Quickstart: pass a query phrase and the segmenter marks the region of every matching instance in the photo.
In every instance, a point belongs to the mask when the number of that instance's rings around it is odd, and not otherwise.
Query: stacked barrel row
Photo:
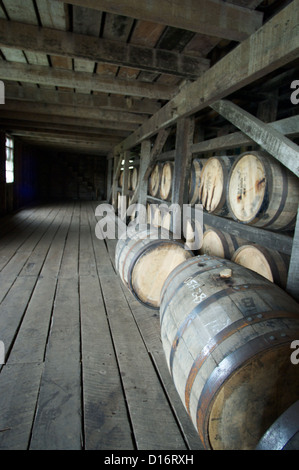
[[[217,156],[206,159],[193,159],[189,181],[189,202],[192,206],[197,203],[202,204],[205,211],[212,214],[233,219],[241,223],[269,229],[273,231],[292,230],[295,224],[299,194],[299,186],[297,178],[274,158],[262,152],[253,152],[235,156]],[[170,201],[173,181],[173,162],[156,163],[149,179],[149,195],[166,201]]]
[[[280,164],[274,157],[260,151],[256,152],[245,153],[239,156],[217,156],[206,159],[194,159],[192,167],[190,185],[190,204],[201,203],[205,211],[219,216],[231,218],[241,223],[268,229],[273,231],[290,230],[294,228],[298,206],[299,192],[298,178]]]
[[[236,156],[222,156],[198,159],[193,158],[189,180],[189,202],[192,206],[197,203],[202,204],[204,211],[222,217],[233,219],[241,223],[278,231],[292,230],[295,224],[299,195],[298,179],[281,165],[276,159],[262,152],[251,152]],[[192,231],[197,231],[197,239],[203,238],[203,243],[200,252],[231,260],[248,268],[260,274],[285,289],[290,257],[277,251],[254,244],[248,241],[208,226],[203,234],[202,227],[192,225],[190,241],[188,237],[188,225],[185,231],[186,242],[192,244]],[[172,183],[172,162],[156,163],[149,181],[149,193],[154,196],[168,201]],[[163,214],[158,207],[148,205],[148,222],[169,229],[171,225],[170,214]],[[165,185],[168,189],[168,198],[166,196]]]
[[[149,216],[152,225],[119,241],[116,248],[115,264],[122,281],[141,303],[160,312],[161,339],[169,371],[178,394],[205,448],[210,449],[255,449],[276,420],[299,400],[299,381],[298,366],[291,361],[291,346],[299,337],[299,306],[280,286],[285,284],[289,259],[270,248],[265,248],[229,233],[205,225],[200,256],[187,249],[184,241],[171,239],[171,235],[164,227],[169,228],[169,217],[151,205]],[[236,156],[225,156],[193,160],[189,184],[189,200],[191,204],[202,203],[205,211],[219,216],[232,218],[239,222],[273,230],[291,230],[294,226],[299,197],[298,181],[274,159],[260,152]],[[156,165],[149,180],[149,194],[157,199],[171,200],[172,174],[172,162]]]
[[[245,153],[239,156],[217,156],[206,159],[193,158],[189,180],[189,202],[192,206],[197,203],[202,204],[205,211],[215,215],[233,219],[241,223],[277,231],[293,230],[295,224],[299,195],[299,186],[297,178],[273,157],[260,151],[256,152]],[[148,192],[150,196],[167,201],[171,201],[173,181],[173,171],[174,163],[169,160],[163,163],[159,162],[154,166],[148,182]],[[138,171],[136,167],[129,172],[128,185],[128,190],[136,190],[138,177]],[[121,172],[119,186],[122,187],[123,172]]]

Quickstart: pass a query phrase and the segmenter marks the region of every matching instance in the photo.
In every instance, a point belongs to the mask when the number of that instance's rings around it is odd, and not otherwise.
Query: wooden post
[[[127,204],[124,203],[125,201],[128,202],[129,181],[129,167],[130,151],[125,151],[122,160],[124,160],[124,164],[122,188],[122,194],[121,215],[121,219],[124,220],[126,215]]]
[[[194,117],[180,119],[177,124],[176,142],[174,166],[172,192],[172,203],[180,206],[182,212],[182,205],[188,203],[189,195],[189,186],[188,182],[190,173],[192,156],[191,147],[193,143],[194,127]],[[173,213],[173,231],[178,232],[182,230],[182,226],[180,226],[181,218],[181,214],[174,212]]]
[[[107,157],[107,202],[109,202],[110,197],[112,189],[112,169],[113,155],[109,154]]]
[[[119,172],[122,155],[114,155],[114,165],[113,172],[112,193],[112,204],[115,210],[117,210],[117,196],[118,178]]]
[[[139,170],[139,186],[138,199],[138,203],[146,207],[148,187],[148,178],[145,178],[146,171],[149,166],[151,157],[151,144],[150,140],[146,140],[142,142],[141,147],[140,165]]]

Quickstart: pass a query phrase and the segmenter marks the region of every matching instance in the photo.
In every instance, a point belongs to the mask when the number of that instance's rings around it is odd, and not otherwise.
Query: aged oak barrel
[[[208,227],[205,231],[203,235],[203,240],[201,248],[199,253],[203,254],[220,257],[221,258],[231,259],[235,252],[241,245],[246,243],[247,241],[223,231],[214,228]]]
[[[136,297],[139,301],[149,307],[158,309],[160,304],[160,293],[163,285],[166,278],[173,269],[188,258],[193,256],[192,252],[185,250],[183,241],[177,240],[173,240],[169,239],[169,232],[163,228],[158,229],[152,226],[148,226],[142,230],[138,231],[127,238],[120,238],[116,246],[115,259],[115,265],[122,281]]]
[[[201,174],[203,166],[203,165],[206,161],[206,159],[202,159],[194,158],[192,161],[189,182],[189,202],[192,206],[193,205],[197,203],[199,199],[199,190],[201,179]]]
[[[148,187],[149,194],[154,197],[158,197],[159,193],[161,176],[161,163],[158,162],[154,167],[149,178]]]
[[[203,207],[207,212],[222,216],[229,216],[229,210],[226,201],[226,196],[228,177],[230,169],[236,157],[232,156],[216,156],[208,159],[202,168],[199,192],[199,202],[202,203]]]
[[[247,244],[238,248],[232,257],[232,261],[241,265],[258,273],[270,281],[275,283],[281,287],[285,288],[287,281],[287,277],[289,265],[290,257],[277,251],[266,248],[259,245]]]
[[[299,337],[299,305],[284,291],[256,273],[228,260],[203,255],[190,258],[175,268],[167,278],[161,291],[160,312],[161,338],[169,370],[178,393],[206,449],[254,449],[262,436],[277,417],[299,397],[299,381],[298,366],[291,363],[291,343]]]
[[[278,161],[262,152],[252,152],[242,154],[236,161],[230,171],[228,187],[227,202],[231,213],[234,219],[240,222],[274,230],[291,230],[294,226],[298,207],[299,193],[299,185],[298,178],[285,168]]]
[[[173,177],[173,162],[167,161],[169,162],[164,162],[162,165],[161,171],[160,190],[160,196],[162,200],[167,200],[168,202],[171,198],[172,185]]]

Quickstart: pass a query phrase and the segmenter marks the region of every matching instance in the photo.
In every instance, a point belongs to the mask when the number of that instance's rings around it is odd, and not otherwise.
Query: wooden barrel
[[[287,277],[290,258],[289,256],[282,254],[275,250],[268,249],[259,245],[247,244],[238,248],[232,257],[232,261],[258,273],[270,281],[273,282],[281,287],[285,288],[287,281]]]
[[[179,395],[206,449],[254,449],[269,426],[289,405],[299,398],[299,381],[298,366],[293,364],[290,359],[292,342],[299,337],[299,305],[284,291],[259,275],[231,261],[209,256],[198,256],[187,260],[173,270],[166,280],[161,292],[160,309],[161,338],[169,370]]]
[[[150,226],[126,239],[120,238],[116,246],[115,259],[115,265],[122,281],[136,297],[139,301],[149,307],[158,309],[160,304],[160,293],[165,280],[168,275],[174,268],[192,255],[189,251],[185,250],[183,241],[169,240],[169,232],[162,229],[158,230]]]
[[[154,197],[158,197],[159,193],[161,176],[161,164],[157,163],[154,167],[149,178],[148,188],[149,192],[150,195]]]
[[[199,253],[212,256],[216,256],[222,258],[231,259],[237,249],[243,244],[248,243],[247,241],[223,231],[213,228],[208,228],[203,235],[203,242]]]
[[[138,182],[138,170],[135,166],[131,171],[131,188],[132,190],[136,190]]]
[[[160,196],[162,200],[167,200],[167,201],[171,200],[172,183],[173,179],[173,162],[167,161],[169,162],[164,162],[161,169],[160,191]]]
[[[194,158],[192,162],[191,167],[189,182],[189,202],[192,206],[193,205],[197,203],[199,199],[199,191],[201,179],[201,174],[203,166],[206,161],[206,159],[202,159]]]
[[[236,161],[231,169],[229,178],[227,202],[233,217],[240,222],[274,230],[291,230],[294,226],[298,207],[299,193],[299,187],[298,178],[285,168],[278,161],[262,152],[251,152],[242,154]]]
[[[237,157],[225,156],[210,157],[202,168],[201,177],[201,181],[199,191],[199,200],[205,210],[210,213],[221,216],[229,216],[229,210],[226,201],[226,189],[230,168]]]

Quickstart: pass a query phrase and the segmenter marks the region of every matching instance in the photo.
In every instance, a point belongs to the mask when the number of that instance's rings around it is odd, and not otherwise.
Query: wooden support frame
[[[222,100],[211,105],[211,108],[215,110],[247,135],[281,163],[298,177],[299,175],[299,146],[272,127],[258,119],[232,102],[226,100]]]
[[[107,164],[106,177],[106,181],[107,195],[110,194],[111,194],[112,188],[113,167],[113,155],[112,157],[110,153],[107,158]]]
[[[146,206],[148,187],[148,178],[145,177],[146,172],[150,164],[151,158],[151,144],[150,140],[142,141],[141,148],[140,162],[139,173],[139,178],[137,187],[131,203],[134,203],[134,196],[138,197],[138,204]]]
[[[117,195],[118,180],[120,172],[123,156],[123,154],[118,155],[114,153],[113,177],[111,191],[111,193],[108,193],[108,198],[107,196],[108,203],[112,197],[112,206],[113,204],[115,211],[117,208],[117,199],[116,195]]]
[[[120,216],[122,220],[125,220],[126,214],[128,197],[129,193],[129,165],[130,153],[131,152],[128,151],[124,152],[123,157],[121,161],[121,166],[123,166],[123,173],[122,186],[121,197],[122,195],[120,211]],[[124,204],[124,201],[126,201],[126,204]]]
[[[152,150],[150,140],[146,141],[147,143],[143,145],[142,141],[141,147],[140,166],[139,173],[139,177],[137,187],[133,196],[131,200],[131,204],[136,203],[137,199],[140,204],[146,204],[145,194],[147,194],[148,184],[148,179],[158,156],[161,152],[164,145],[169,135],[169,130],[163,130],[158,133]],[[146,187],[146,193],[144,192]]]
[[[243,146],[250,146],[255,144],[254,140],[249,137],[243,132],[233,132],[233,133],[223,136],[192,144],[192,153],[197,154],[219,150],[223,150],[235,148]],[[283,134],[289,137],[299,137],[299,116],[294,116],[277,121],[268,124],[268,126],[272,127],[282,134]]]
[[[215,110],[233,124],[240,129],[257,144],[258,144],[270,154],[298,177],[299,177],[299,146],[286,137],[274,127],[261,121],[235,104],[226,100],[222,100],[210,106]],[[292,245],[292,250],[288,249],[288,254],[291,254],[286,290],[297,300],[299,300],[299,270],[298,266],[299,248],[299,224],[298,209],[296,225]],[[256,238],[262,240],[262,245],[273,247],[273,239],[274,235],[272,232],[269,241],[267,235],[264,239],[264,233]],[[284,253],[285,247],[281,242],[277,250]],[[296,129],[299,132],[299,125]]]
[[[160,110],[131,135],[115,148],[119,152],[129,149],[149,138],[160,130],[175,124],[180,117],[189,116],[238,90],[297,58],[299,51],[299,44],[297,30],[297,26],[299,22],[299,11],[298,0],[292,2],[264,25],[208,70],[193,83],[184,88]]]
[[[188,179],[190,173],[192,156],[191,147],[193,142],[194,128],[194,117],[189,118],[184,118],[177,122],[176,146],[175,150],[174,169],[172,191],[172,202],[181,206],[188,203],[189,193]]]
[[[244,145],[259,145],[299,177],[298,146],[287,137],[297,137],[299,132],[297,115],[279,121],[266,123],[243,110],[238,106],[223,99],[225,97],[297,58],[299,50],[298,36],[295,32],[299,19],[299,5],[297,0],[292,2],[249,38],[242,43],[193,83],[187,86],[167,104],[137,130],[115,148],[118,152],[129,149],[177,123],[177,139],[175,152],[175,181],[176,192],[173,193],[172,202],[177,202],[182,205],[185,199],[184,192],[187,186],[183,174],[179,174],[180,160],[187,165],[193,153],[202,153],[208,150],[228,149]],[[204,223],[211,225],[260,244],[292,256],[289,270],[287,290],[298,300],[299,273],[298,265],[299,247],[299,219],[297,223],[294,238],[285,234],[275,233],[251,226],[242,225],[232,220],[220,218],[211,214],[204,214]],[[188,149],[179,154],[181,143],[178,136],[183,133],[180,128],[183,122],[198,111],[210,106],[242,131],[195,144],[191,140]]]

